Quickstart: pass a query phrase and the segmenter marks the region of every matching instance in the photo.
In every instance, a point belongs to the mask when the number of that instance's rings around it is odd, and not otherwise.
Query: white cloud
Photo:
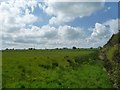
[[[70,0],[43,0],[47,2],[49,1],[50,2],[105,2],[105,0],[96,0],[98,1],[94,0],[89,0],[91,1],[87,0],[82,1],[84,0],[74,0],[76,1]]]
[[[96,22],[95,27],[93,30],[92,36],[96,39],[102,39],[103,37],[103,39],[108,36],[106,35],[109,34],[109,28],[99,23],[97,23]]]
[[[8,46],[8,48],[11,41],[11,44],[15,44],[12,46],[15,47],[13,46],[19,44],[23,45],[24,43],[25,45],[28,44],[28,46],[32,46],[33,44],[38,45],[42,47],[46,47],[45,46],[49,48],[51,47],[53,48],[59,46],[65,46],[72,47],[74,45],[75,47],[75,45],[79,46],[79,42],[81,42],[81,40],[82,40],[84,36],[83,29],[75,27],[67,26],[68,25],[57,27],[59,28],[52,27],[48,25],[46,25],[41,27],[33,26],[31,27],[33,28],[22,28],[20,29],[16,32],[11,33],[7,32],[8,33],[3,34],[3,43],[7,43]],[[6,47],[5,44],[4,46]]]
[[[36,16],[32,14],[33,11],[37,4],[35,0],[3,0],[5,1],[1,1],[0,4],[0,25],[2,26],[0,26],[2,34],[0,34],[0,38],[1,36],[3,40],[0,41],[4,43],[10,42],[11,42],[11,44],[15,42],[13,42],[14,34],[16,34],[16,36],[21,28],[25,28],[26,26],[31,24],[35,22],[36,22],[37,18]],[[2,45],[6,46],[4,44]],[[3,34],[3,38],[2,36]],[[30,8],[32,9],[29,9]]]
[[[66,25],[57,27],[53,27],[48,25],[45,25],[41,27],[35,26],[30,27],[32,28],[25,28],[25,27],[20,29],[15,32],[12,33],[6,32],[3,34],[3,44],[4,44],[3,48],[9,47],[14,48],[26,48],[36,46],[36,48],[47,48],[64,47],[70,47],[74,46],[79,47],[96,47],[104,45],[109,39],[114,32],[112,31],[111,31],[113,27],[114,23],[118,24],[117,23],[117,19],[114,20],[111,20],[107,21],[104,23],[96,23],[94,28],[92,28],[92,32],[93,31],[90,36],[87,36],[86,31],[82,28],[78,27],[74,27]],[[112,23],[114,21],[116,21],[116,22]],[[116,29],[115,27],[114,30]]]
[[[37,17],[35,17],[32,13],[31,15],[28,9],[25,10],[25,15],[21,17],[19,17],[16,19],[16,23],[18,23],[29,24],[34,22],[37,21]]]
[[[0,23],[1,27],[0,36],[2,36],[2,42],[3,48],[27,48],[32,47],[35,45],[39,48],[44,48],[67,47],[77,46],[78,47],[86,47],[102,45],[106,43],[106,42],[110,37],[113,33],[117,33],[118,28],[118,19],[114,19],[107,21],[104,23],[97,23],[95,24],[95,28],[92,28],[92,32],[91,36],[87,36],[86,31],[89,31],[84,29],[80,27],[74,27],[66,25],[55,27],[51,25],[37,26],[32,25],[33,23],[37,21],[38,18],[32,13],[37,4],[35,0],[14,0],[8,0],[10,1],[0,3]],[[50,20],[50,24],[57,23],[67,22],[74,19],[75,18],[79,17],[83,17],[88,16],[92,14],[103,7],[102,6],[100,3],[87,3],[89,4],[83,3],[62,3],[52,2],[52,4],[50,3],[47,8],[45,7],[42,8],[49,14],[53,16],[52,17]],[[27,25],[31,25],[31,27],[27,27]],[[42,6],[40,5],[39,5],[40,7]],[[85,41],[87,40],[88,42]],[[86,6],[87,4],[87,8]]]
[[[93,31],[90,38],[89,37],[90,42],[99,42],[99,41],[107,38],[111,36],[109,36],[110,34],[109,28],[99,23],[96,23],[95,26],[95,28],[93,28]]]
[[[103,24],[106,25],[110,27],[110,32],[115,34],[119,32],[118,31],[120,28],[119,24],[118,26],[119,23],[118,23],[120,20],[120,19],[112,19],[108,21]]]
[[[63,38],[65,40],[75,40],[73,41],[78,40],[85,38],[84,37],[84,32],[82,28],[77,27],[73,27],[65,25],[66,26],[60,26],[58,30],[59,37],[60,35],[62,39]]]
[[[43,9],[46,13],[53,16],[50,20],[49,23],[52,24],[57,24],[65,22],[67,22],[74,19],[78,17],[81,18],[87,16],[89,16],[99,10],[104,6],[104,3],[102,2],[88,2],[90,3],[86,2],[54,2],[52,1],[51,3],[51,0],[49,0],[46,2],[47,6],[45,5]]]
[[[118,20],[120,19],[112,19],[110,20],[105,22],[101,24],[102,23],[97,23],[95,24],[95,28],[93,28],[93,31],[90,37],[88,39],[87,37],[87,42],[93,44],[93,46],[99,46],[97,45],[102,46],[110,39],[111,35],[112,37],[112,34],[114,34],[118,33],[118,31],[120,28],[118,26]]]
[[[7,2],[1,2],[0,7],[0,25],[2,25],[3,29],[6,30],[10,31],[11,29],[11,32],[17,30],[19,29],[17,28],[21,28],[28,24],[30,24],[34,23],[37,19],[38,18],[31,13],[30,13],[31,11],[27,8],[29,7],[29,3],[24,3],[24,1],[28,2],[25,0],[17,0],[13,1],[15,0],[11,0]],[[18,1],[22,3],[20,3],[18,5]]]

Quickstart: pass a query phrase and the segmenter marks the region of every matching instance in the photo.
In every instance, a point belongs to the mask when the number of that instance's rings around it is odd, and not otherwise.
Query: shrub
[[[81,57],[75,57],[74,61],[79,64],[80,64],[85,61],[85,59]]]
[[[93,49],[93,47],[89,48],[92,49]]]
[[[68,58],[70,56],[64,56],[64,58]]]
[[[72,46],[72,49],[76,49],[75,45],[73,48]]]
[[[23,86],[22,84],[20,88],[25,88],[24,84]]]
[[[52,63],[52,66],[53,68],[58,66],[58,63]]]
[[[7,47],[6,50],[9,50]]]
[[[18,68],[21,69],[24,67],[22,65],[18,65]]]
[[[38,64],[38,66],[46,69],[51,69],[52,68],[51,65],[45,64],[41,64],[43,65]]]

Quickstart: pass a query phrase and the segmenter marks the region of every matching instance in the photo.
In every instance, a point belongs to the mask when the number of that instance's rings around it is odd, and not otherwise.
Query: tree
[[[63,49],[69,49],[67,47],[63,47]]]
[[[76,49],[75,45],[74,47],[73,45],[72,49]]]
[[[99,45],[98,49],[102,49],[101,45],[100,47]]]
[[[7,47],[6,50],[9,50]]]
[[[93,49],[93,47],[89,48],[92,49]]]

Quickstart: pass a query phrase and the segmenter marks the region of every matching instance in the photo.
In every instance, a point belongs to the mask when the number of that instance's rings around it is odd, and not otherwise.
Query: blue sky
[[[47,2],[42,2],[42,4],[36,0],[19,0],[21,1],[15,0],[8,0],[6,1],[1,1],[0,4],[0,12],[1,14],[0,19],[0,23],[2,26],[2,48],[26,48],[36,46],[36,48],[47,48],[66,47],[70,48],[73,46],[85,48],[102,46],[109,40],[112,35],[118,32],[118,19],[119,21],[118,14],[118,3],[116,2],[91,2],[87,3],[83,2],[50,2],[50,0],[45,1]]]
[[[90,16],[87,16],[83,18],[79,18],[79,17],[74,20],[67,23],[65,24],[72,26],[76,26],[74,27],[79,26],[85,28],[94,27],[94,25],[96,22],[103,23],[108,20],[113,19],[119,18],[118,17],[118,2],[105,2],[104,8],[103,8],[100,10],[96,12]],[[42,17],[43,18],[39,21],[34,23],[36,26],[40,26],[45,25],[49,23],[49,20],[52,16],[47,15],[44,11],[37,6],[34,11],[33,13],[40,18]],[[111,9],[108,9],[109,8]]]
[[[87,17],[81,18],[83,19],[77,18],[73,21],[69,23],[69,25],[78,26],[85,27],[83,28],[88,28],[92,26],[93,27],[96,22],[102,23],[106,21],[111,19],[115,19],[118,18],[118,3],[116,2],[106,2],[105,5],[105,7],[99,11],[96,12],[92,15]],[[108,7],[110,7],[110,10],[107,10]]]

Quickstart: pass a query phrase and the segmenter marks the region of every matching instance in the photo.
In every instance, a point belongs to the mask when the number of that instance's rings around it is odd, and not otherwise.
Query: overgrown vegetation
[[[103,49],[102,49],[100,54],[100,58],[104,60],[102,61],[106,62],[104,63],[104,67],[105,67],[107,71],[109,76],[111,79],[113,83],[116,88],[120,88],[120,49],[119,51],[120,47],[120,32],[118,33],[117,34],[112,36],[110,40],[108,41],[106,45],[104,45]]]
[[[7,50],[3,51],[3,74],[3,88],[113,88],[113,84],[111,82],[103,65],[103,61],[99,60],[98,61],[97,55],[98,57],[98,49],[78,49],[70,50],[68,49],[60,50],[56,49],[58,50],[32,50]]]

